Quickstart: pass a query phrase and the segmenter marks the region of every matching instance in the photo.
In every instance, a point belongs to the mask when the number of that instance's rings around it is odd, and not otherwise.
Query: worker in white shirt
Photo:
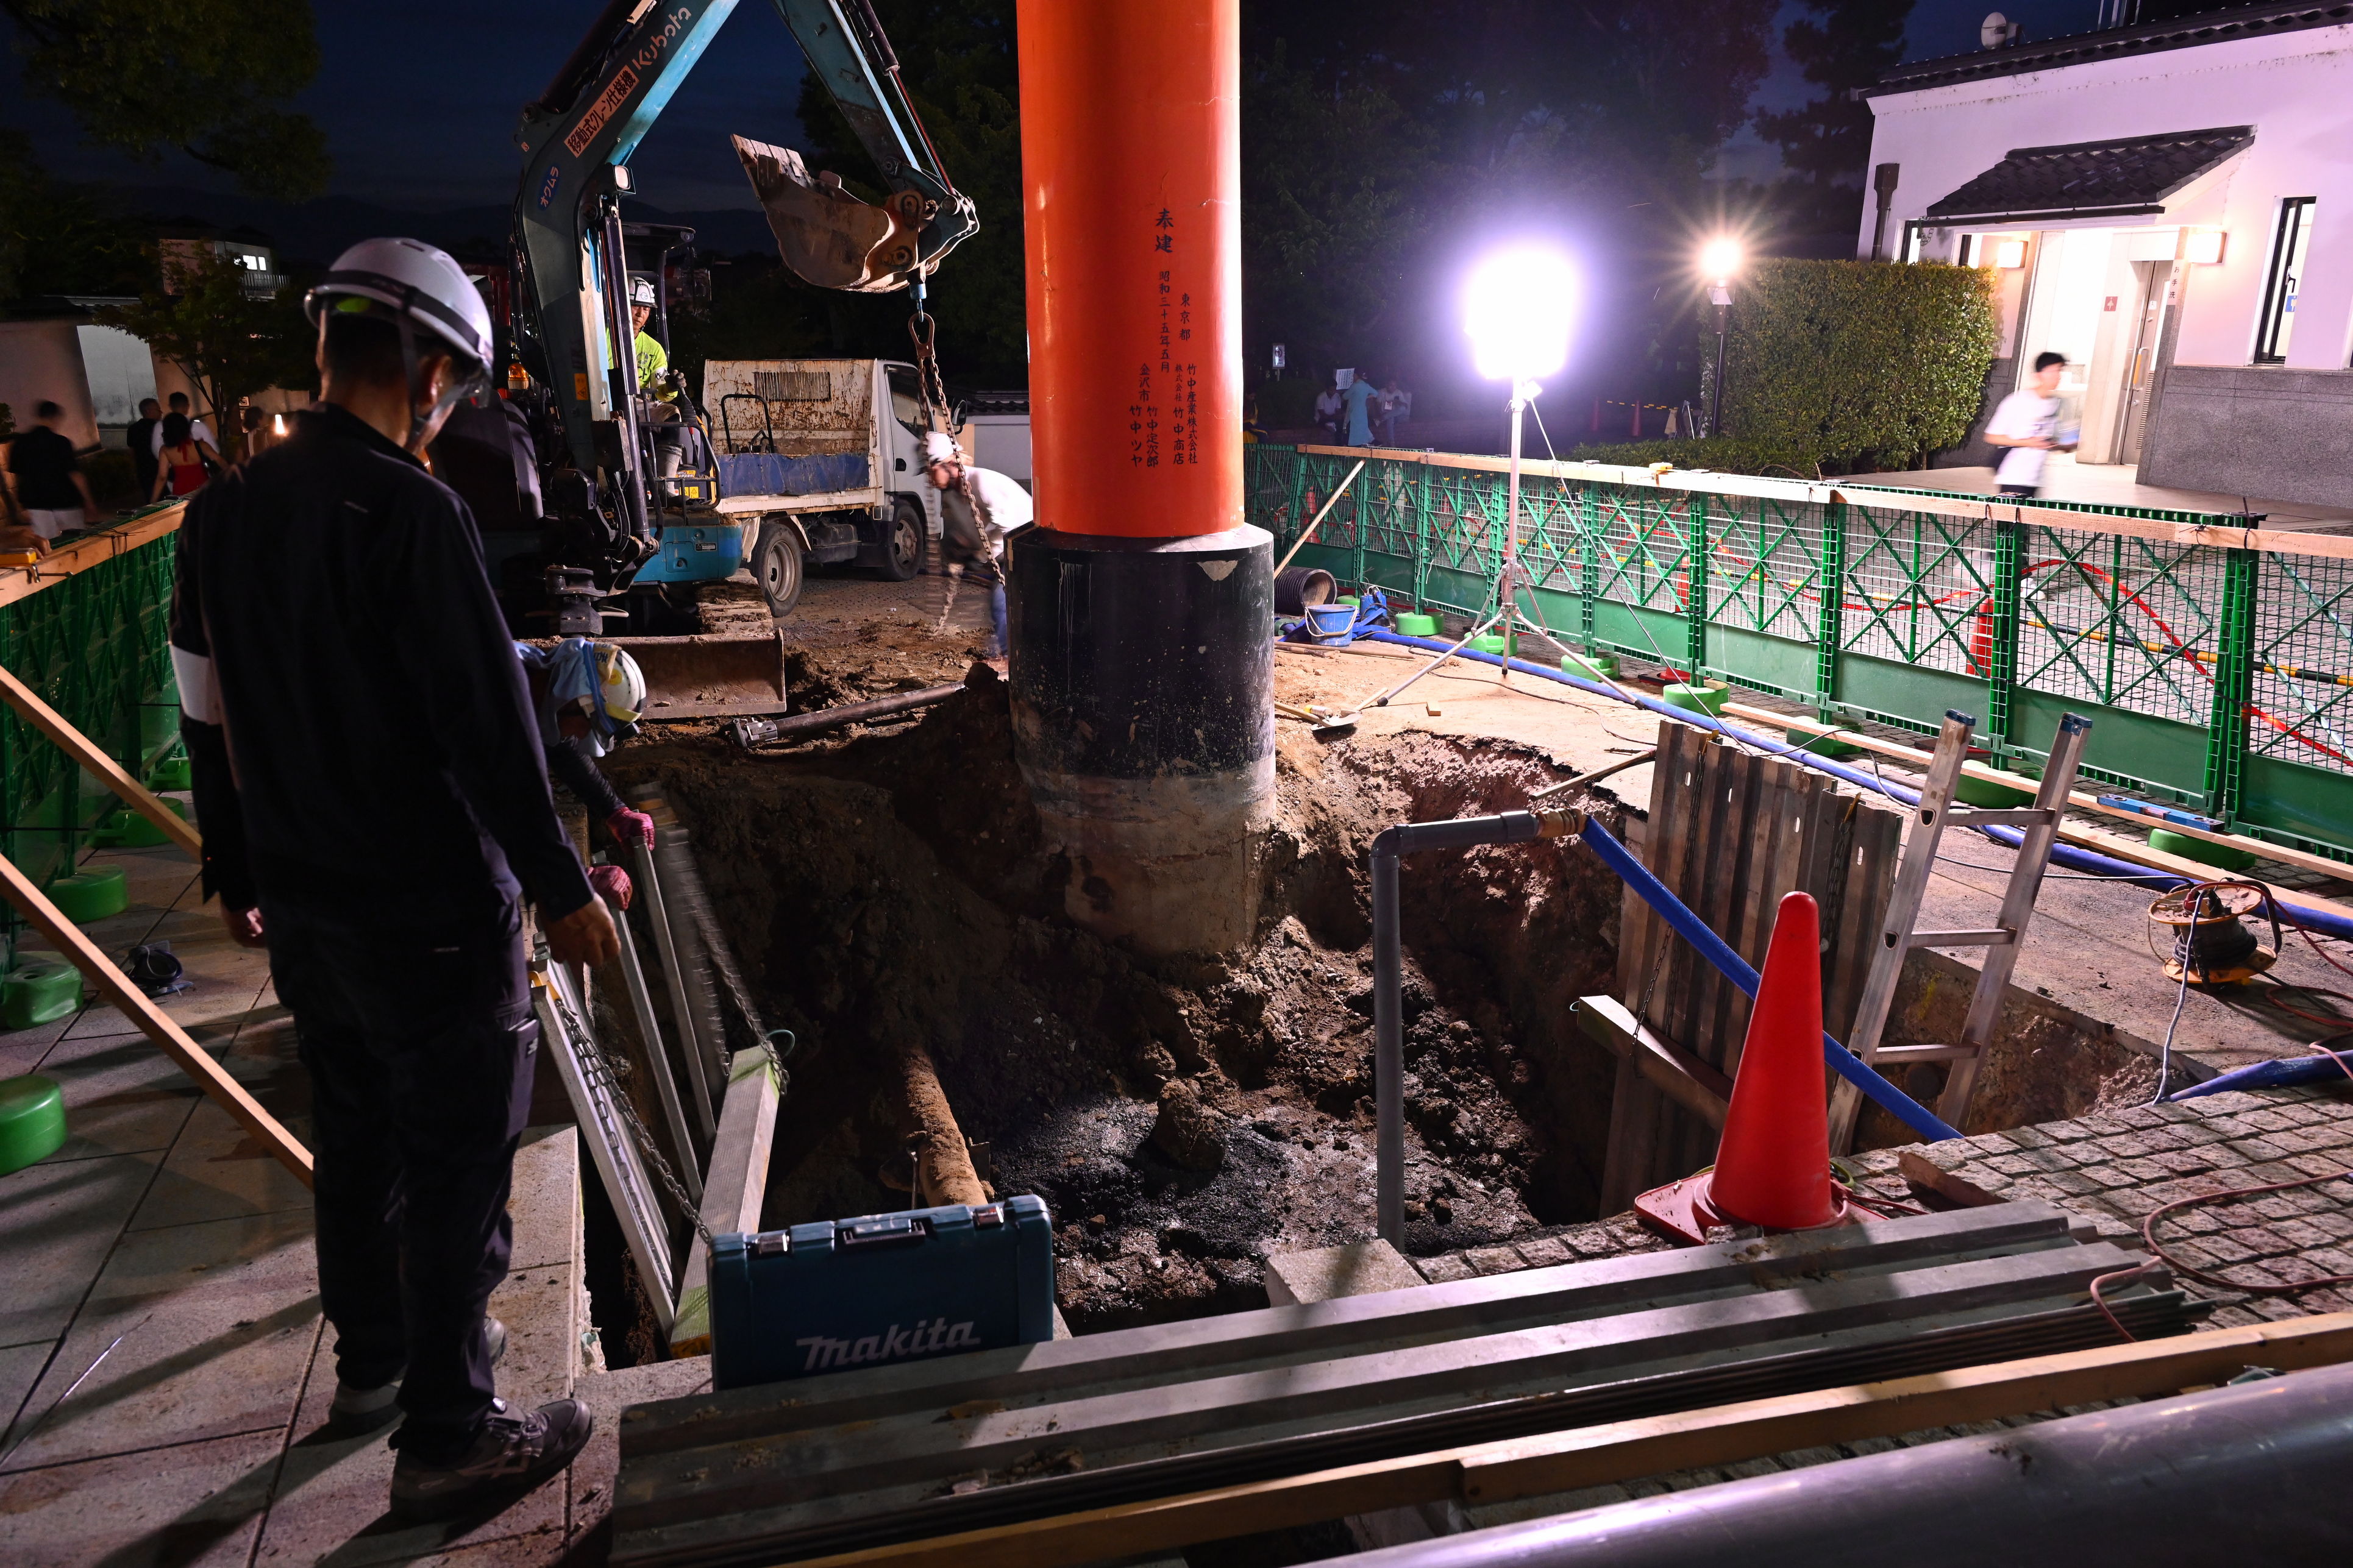
[[[169,395],[167,412],[190,418],[190,435],[194,440],[217,447],[217,440],[203,419],[191,416],[190,400],[185,393],[174,392]],[[162,420],[157,420],[150,435],[151,456],[160,457],[163,447]]]
[[[936,431],[925,435],[926,474],[932,485],[942,492],[943,539],[949,551],[951,574],[968,569],[977,581],[990,582],[993,633],[986,657],[994,660],[1008,656],[1007,611],[1003,555],[1008,536],[1034,521],[1034,503],[1028,490],[1008,475],[967,464],[951,436]]]
[[[2063,353],[2046,351],[2037,356],[2031,384],[2004,398],[1986,428],[1986,439],[1993,446],[2007,448],[1995,474],[2000,492],[2006,497],[2032,498],[2039,493],[2049,452],[2076,450],[2081,430],[2062,425],[2063,403],[2057,393],[2068,361]]]

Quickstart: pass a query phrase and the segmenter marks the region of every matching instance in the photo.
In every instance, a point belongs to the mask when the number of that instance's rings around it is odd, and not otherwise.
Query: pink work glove
[[[618,866],[598,865],[588,868],[588,879],[593,891],[599,898],[626,911],[630,906],[633,897],[633,884],[627,871]]]
[[[654,842],[654,821],[648,814],[625,807],[609,816],[606,824],[607,832],[617,846],[625,848],[652,848]]]

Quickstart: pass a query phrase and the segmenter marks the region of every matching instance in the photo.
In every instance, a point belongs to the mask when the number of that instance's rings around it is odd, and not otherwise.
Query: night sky
[[[541,89],[600,8],[597,0],[406,0],[390,6],[353,0],[316,0],[322,70],[298,104],[326,130],[336,167],[331,195],[425,212],[509,202],[519,158],[511,142],[519,106]],[[787,30],[764,0],[744,0],[632,163],[639,193],[650,205],[680,212],[754,205],[725,139],[733,131],[772,141],[794,141],[803,64]],[[202,211],[201,193],[227,188],[220,177],[176,157],[157,169],[80,146],[77,129],[44,100],[27,97],[15,79],[12,55],[0,79],[0,114],[32,133],[45,163],[58,175],[151,190],[185,189],[190,210]],[[1907,57],[1919,59],[1976,49],[1980,18],[2002,0],[1917,0],[1909,26]],[[2090,29],[2098,0],[2011,0],[2003,9],[2038,38]],[[1759,104],[1778,108],[1805,100],[1809,89],[1784,62],[1758,93]],[[1730,172],[1769,174],[1772,155],[1746,132]]]

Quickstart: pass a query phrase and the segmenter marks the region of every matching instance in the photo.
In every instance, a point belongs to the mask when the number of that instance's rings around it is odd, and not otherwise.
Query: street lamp
[[[1700,256],[1701,275],[1710,280],[1710,300],[1716,310],[1717,356],[1711,393],[1708,434],[1712,437],[1721,435],[1721,410],[1725,367],[1731,279],[1738,273],[1744,258],[1741,245],[1727,237],[1720,237],[1704,245]]]
[[[1520,584],[1515,548],[1520,510],[1523,419],[1525,407],[1543,390],[1537,381],[1565,366],[1577,300],[1577,279],[1566,258],[1537,247],[1519,247],[1493,255],[1472,273],[1464,295],[1465,331],[1472,341],[1475,368],[1482,376],[1510,383],[1510,453],[1503,569],[1499,583],[1507,662],[1512,651],[1514,621],[1514,596]]]

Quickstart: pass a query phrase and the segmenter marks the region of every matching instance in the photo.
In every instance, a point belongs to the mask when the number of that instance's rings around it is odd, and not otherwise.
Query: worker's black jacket
[[[413,458],[355,416],[329,405],[301,416],[297,434],[207,486],[192,500],[179,535],[172,639],[206,849],[206,888],[237,909],[269,900],[336,911],[383,929],[461,941],[515,929],[518,884],[551,920],[586,905],[592,893],[556,815],[521,668],[486,577],[477,531],[462,502]]]

